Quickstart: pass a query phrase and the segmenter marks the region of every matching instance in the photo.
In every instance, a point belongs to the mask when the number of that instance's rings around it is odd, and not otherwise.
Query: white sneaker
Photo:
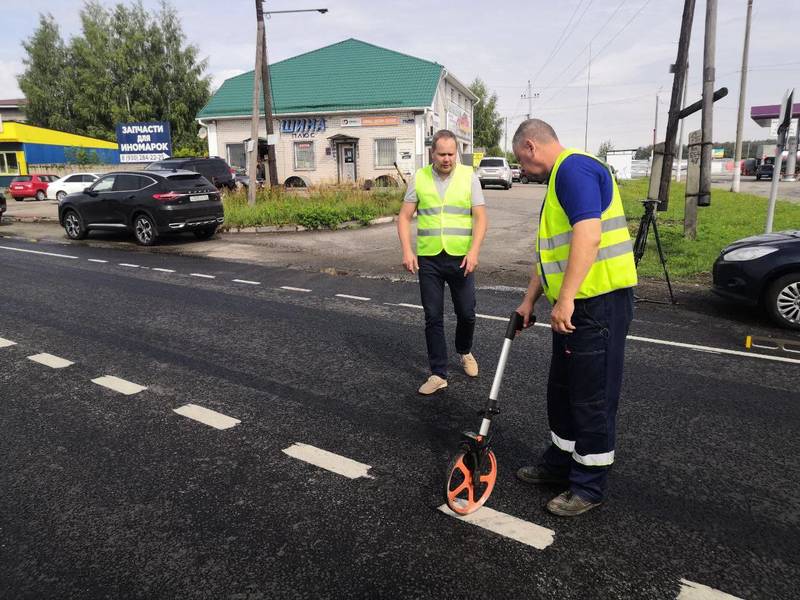
[[[428,379],[418,390],[419,393],[423,395],[431,395],[442,389],[446,388],[448,384],[446,379],[444,379],[436,375],[431,375]]]
[[[461,361],[465,374],[471,377],[477,377],[479,372],[478,367],[477,361],[471,353],[461,355]]]

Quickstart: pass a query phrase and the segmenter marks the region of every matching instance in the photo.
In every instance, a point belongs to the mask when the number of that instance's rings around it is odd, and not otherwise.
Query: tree
[[[489,94],[486,85],[480,78],[476,78],[468,88],[479,98],[473,108],[473,119],[474,123],[473,134],[474,146],[487,148],[498,147],[502,134],[502,127],[503,119],[496,111],[497,97],[495,93]]]
[[[601,160],[606,161],[608,152],[615,150],[614,145],[611,140],[607,140],[602,142],[599,148],[597,155]]]

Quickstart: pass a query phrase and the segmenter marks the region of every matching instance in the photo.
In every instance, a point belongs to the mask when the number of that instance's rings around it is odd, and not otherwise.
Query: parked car
[[[770,163],[763,163],[757,166],[755,174],[756,180],[760,180],[764,178],[772,179],[773,174],[774,170],[774,164]]]
[[[512,181],[515,182],[519,182],[520,180],[521,167],[519,164],[513,163],[510,166],[512,173]]]
[[[742,160],[740,164],[740,174],[743,176],[751,176],[756,174],[758,160],[754,158],[748,158]]]
[[[1,191],[0,194],[0,222],[2,219],[2,215],[6,212],[7,208],[7,203],[5,197]]]
[[[47,189],[47,198],[61,201],[67,195],[71,193],[81,192],[88,187],[98,179],[99,175],[94,173],[73,173],[62,177],[50,183]]]
[[[756,307],[760,306],[778,325],[789,328],[800,329],[800,231],[784,231],[745,238],[728,245],[721,253],[713,266],[713,291],[721,296]]]
[[[75,240],[84,239],[90,230],[131,231],[138,243],[146,246],[153,245],[161,235],[188,231],[192,231],[199,240],[211,238],[225,218],[219,192],[208,180],[198,173],[182,170],[149,170],[111,173],[102,176],[92,185],[82,192],[65,196],[59,204],[59,220],[69,238]]]
[[[189,158],[170,158],[152,163],[146,167],[146,170],[173,170],[171,169],[193,171],[202,175],[219,189],[226,188],[232,190],[236,188],[236,183],[235,178],[236,172],[222,158],[216,157],[193,157]]]
[[[45,174],[30,174],[17,176],[13,178],[9,186],[9,194],[17,201],[21,201],[28,197],[32,197],[40,201],[46,199],[48,185],[59,178],[55,175]]]
[[[539,180],[533,175],[525,171],[523,167],[520,170],[520,177],[519,181],[523,184],[534,183],[539,183]]]
[[[506,159],[501,157],[484,157],[479,164],[477,172],[482,188],[484,188],[488,185],[498,185],[503,186],[506,190],[511,188],[513,184],[512,174],[511,169]]]

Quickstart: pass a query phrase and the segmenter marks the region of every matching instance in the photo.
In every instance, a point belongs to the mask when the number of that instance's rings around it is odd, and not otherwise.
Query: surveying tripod
[[[657,249],[666,280],[669,291],[670,299],[670,304],[676,304],[664,254],[657,225],[656,208],[660,201],[648,199],[642,201],[645,211],[641,218],[639,227],[633,248],[635,263],[637,267],[645,252],[650,228],[652,226],[656,242]],[[666,302],[637,298],[638,301],[642,301],[667,304]]]

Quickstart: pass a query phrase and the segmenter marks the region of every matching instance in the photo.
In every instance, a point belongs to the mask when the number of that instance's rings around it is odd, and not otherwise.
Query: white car
[[[504,187],[506,190],[511,188],[513,184],[513,178],[512,171],[507,160],[501,157],[485,157],[480,161],[477,172],[482,188],[484,188],[488,185],[498,185]]]
[[[47,199],[61,201],[67,195],[72,193],[81,192],[86,188],[91,186],[99,177],[99,174],[85,172],[87,173],[73,173],[62,177],[50,183],[47,189]]]

